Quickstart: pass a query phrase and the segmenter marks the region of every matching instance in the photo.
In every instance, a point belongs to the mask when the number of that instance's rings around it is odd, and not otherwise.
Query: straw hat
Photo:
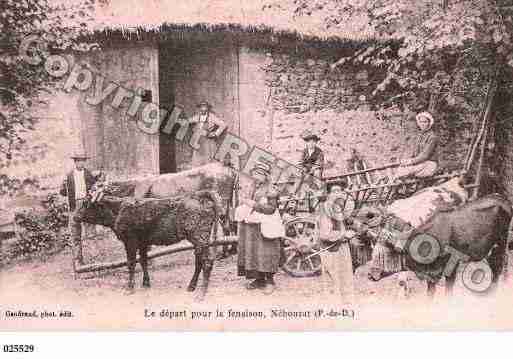
[[[208,106],[206,107],[210,108],[212,107],[210,103],[208,101],[204,100],[200,101],[197,105],[198,108],[204,106]]]
[[[313,133],[309,130],[306,130],[301,133],[301,138],[305,141],[309,141],[307,140],[314,139],[315,141],[319,141],[320,139],[317,135]]]
[[[72,159],[86,159],[90,158],[85,152],[84,150],[77,150],[69,157]]]

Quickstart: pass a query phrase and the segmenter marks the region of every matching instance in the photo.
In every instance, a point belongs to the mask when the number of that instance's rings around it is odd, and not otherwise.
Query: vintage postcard
[[[511,271],[513,176],[513,2],[504,0],[2,0],[0,10],[0,331],[52,330],[277,331],[364,330],[507,330],[513,328]]]

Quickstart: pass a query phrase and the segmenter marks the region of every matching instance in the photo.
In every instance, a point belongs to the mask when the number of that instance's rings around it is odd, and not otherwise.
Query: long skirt
[[[258,277],[258,273],[274,274],[278,272],[279,268],[280,254],[280,243],[279,239],[273,240],[267,240],[263,238],[260,229],[260,224],[246,223],[239,223],[238,258],[238,276],[245,276],[249,279],[254,279]]]
[[[329,295],[332,294],[338,297],[342,297],[349,300],[352,300],[354,295],[354,286],[352,260],[349,245],[348,243],[342,243],[339,249],[335,252],[331,252],[327,251],[320,253],[322,273],[321,278],[325,295]]]

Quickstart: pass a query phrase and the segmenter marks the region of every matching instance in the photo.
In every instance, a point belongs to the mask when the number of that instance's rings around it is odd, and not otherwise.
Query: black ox
[[[407,232],[403,235],[386,237],[385,243],[396,250],[400,247],[403,257],[403,269],[415,272],[419,278],[427,280],[428,290],[428,295],[434,295],[437,281],[444,275],[444,271],[451,257],[451,252],[444,249],[449,247],[467,256],[469,261],[477,262],[486,259],[492,271],[492,288],[495,287],[505,264],[508,230],[512,214],[511,204],[503,197],[497,194],[491,194],[466,204],[450,211],[437,212],[429,221],[412,231]],[[410,251],[410,245],[415,237],[422,234],[426,234],[437,240],[442,250],[440,255],[432,262],[428,264],[421,264],[412,257]],[[377,237],[381,235],[379,230],[370,231],[363,221],[355,219],[347,221],[352,228],[369,237]],[[456,278],[456,266],[446,280],[446,294],[451,294]],[[370,279],[377,280],[394,273],[387,273],[374,267],[369,275]],[[375,211],[370,210],[366,213],[360,212],[358,218],[366,218],[376,222]],[[381,227],[386,225],[388,218],[381,221]]]
[[[107,188],[96,194],[97,200],[90,200],[83,209],[77,213],[78,219],[91,224],[98,224],[111,228],[117,237],[125,246],[129,271],[128,290],[133,292],[134,284],[134,276],[137,252],[139,252],[140,260],[143,271],[143,287],[150,287],[150,278],[148,272],[148,260],[147,256],[149,245],[169,245],[177,243],[183,240],[187,240],[195,246],[195,270],[188,287],[188,291],[195,291],[199,275],[203,270],[203,283],[198,299],[203,299],[206,293],[212,268],[215,260],[215,251],[211,245],[217,238],[219,218],[222,208],[222,200],[216,191],[203,190],[190,194],[159,199],[151,198],[136,199],[131,197],[118,197],[109,195]]]

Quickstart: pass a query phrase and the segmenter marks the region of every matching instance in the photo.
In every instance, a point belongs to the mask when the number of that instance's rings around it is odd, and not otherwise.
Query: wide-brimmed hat
[[[204,106],[208,106],[206,107],[210,108],[212,107],[210,103],[208,101],[204,100],[200,101],[197,105],[198,108]]]
[[[430,129],[433,125],[435,120],[434,119],[434,118],[429,112],[425,111],[417,114],[415,118],[417,122],[421,117],[427,118],[430,122]]]
[[[320,139],[318,136],[311,131],[310,130],[306,130],[301,133],[301,138],[305,141],[309,141],[307,140],[314,139],[315,141],[319,141]]]
[[[259,174],[265,176],[269,176],[271,173],[271,168],[269,165],[262,163],[257,163],[250,172],[251,175]]]
[[[84,152],[86,151],[81,150],[77,150],[69,157],[72,159],[86,159],[91,158]]]

